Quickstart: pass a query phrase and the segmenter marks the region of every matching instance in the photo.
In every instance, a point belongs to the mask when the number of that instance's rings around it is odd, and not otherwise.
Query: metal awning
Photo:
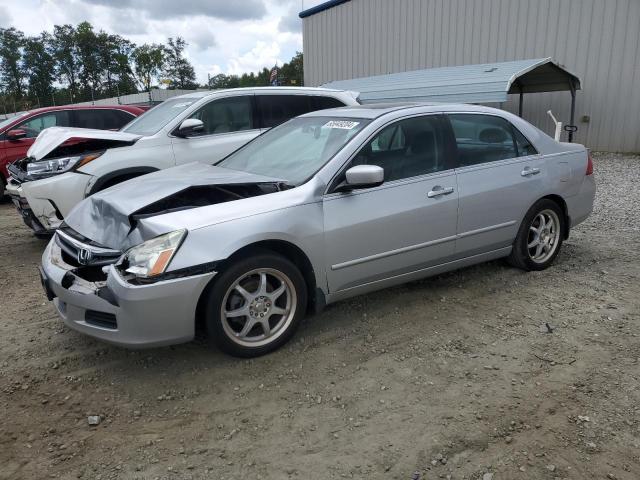
[[[571,90],[571,84],[575,85],[575,90],[580,89],[580,81],[578,77],[557,65],[550,58],[536,59],[427,69],[329,82],[321,86],[329,88],[360,91],[360,100],[364,103],[405,101],[419,101],[457,103],[499,103],[507,100],[507,95],[513,93],[526,93]]]
[[[575,92],[580,88],[580,78],[553,62],[550,58],[491,63],[435,68],[335,81],[324,84],[323,87],[360,92],[360,101],[365,104],[369,103],[411,101],[458,103],[501,103],[506,101],[509,94],[520,94],[519,112],[522,116],[523,94],[537,92],[570,91],[572,96],[571,125],[574,126]],[[571,141],[572,132],[568,134]]]

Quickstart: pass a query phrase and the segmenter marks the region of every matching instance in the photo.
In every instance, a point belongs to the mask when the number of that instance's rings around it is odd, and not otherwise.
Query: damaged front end
[[[212,271],[201,274],[172,279],[150,285],[136,285],[125,280],[114,263],[122,256],[122,252],[99,246],[63,225],[56,233],[44,252],[40,273],[44,289],[65,324],[75,330],[110,343],[127,347],[149,347],[173,344],[191,340],[195,333],[195,305],[198,298],[216,272]]]
[[[107,149],[133,145],[134,141],[94,139],[74,139],[71,144],[63,144],[55,148],[46,154],[39,157],[28,156],[18,160],[8,166],[9,173],[17,183],[22,183],[43,179],[67,172],[77,170],[103,155]]]

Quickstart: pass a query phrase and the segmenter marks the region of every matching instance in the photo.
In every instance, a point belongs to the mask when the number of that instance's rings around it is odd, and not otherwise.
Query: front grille
[[[62,251],[63,260],[68,264],[75,267],[98,266],[103,266],[115,263],[121,255],[120,251],[102,247],[72,231],[69,227],[56,231],[56,242]]]
[[[98,327],[116,330],[117,328],[117,320],[114,314],[92,310],[87,310],[85,313],[85,322]]]

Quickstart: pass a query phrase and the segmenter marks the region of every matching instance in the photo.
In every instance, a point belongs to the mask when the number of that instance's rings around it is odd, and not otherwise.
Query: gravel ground
[[[0,204],[0,286],[2,290],[0,330],[0,478],[165,479],[320,479],[343,478],[378,479],[640,479],[640,348],[638,332],[640,321],[640,156],[595,155],[599,193],[593,216],[572,232],[554,266],[545,272],[523,273],[497,261],[342,302],[307,320],[289,345],[274,354],[250,361],[229,358],[201,343],[135,352],[105,345],[64,328],[42,294],[35,268],[45,244],[31,235],[8,203]]]

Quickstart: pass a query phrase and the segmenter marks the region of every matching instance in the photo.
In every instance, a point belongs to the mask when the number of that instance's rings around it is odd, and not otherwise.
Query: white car
[[[297,87],[258,87],[211,91],[200,91],[172,98],[153,108],[117,132],[75,128],[53,127],[43,131],[29,150],[26,157],[9,166],[11,177],[7,189],[25,222],[37,234],[47,234],[56,229],[75,205],[88,196],[129,179],[158,170],[195,161],[211,164],[220,160],[264,131],[299,115],[312,111],[357,104],[357,93],[325,89]]]

